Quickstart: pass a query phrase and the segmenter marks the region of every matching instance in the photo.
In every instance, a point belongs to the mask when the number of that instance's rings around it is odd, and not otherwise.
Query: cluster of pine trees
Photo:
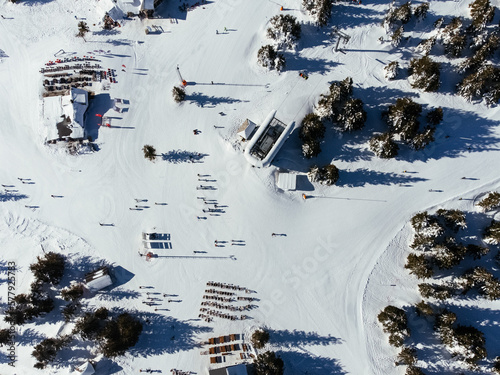
[[[270,70],[275,69],[279,71],[285,70],[286,62],[284,55],[278,51],[284,51],[288,49],[295,49],[296,46],[301,36],[301,25],[294,16],[287,14],[285,15],[276,15],[270,19],[270,26],[267,30],[266,35],[273,43],[261,47],[257,54],[257,58],[258,64]]]
[[[434,141],[434,135],[437,125],[443,120],[443,111],[441,107],[435,108],[429,111],[426,115],[426,126],[421,130],[420,118],[422,113],[422,105],[414,101],[410,97],[398,98],[394,104],[390,105],[386,111],[381,114],[388,126],[389,131],[385,133],[374,135],[369,142],[369,149],[381,158],[391,158],[396,156],[399,150],[399,146],[395,140],[405,143],[414,150],[421,150]]]
[[[500,38],[498,34],[498,26],[491,26],[495,12],[495,7],[491,5],[489,0],[474,0],[469,4],[470,12],[470,19],[455,17],[446,22],[444,17],[437,19],[434,23],[435,30],[430,37],[421,41],[416,49],[425,55],[420,58],[414,58],[409,62],[408,73],[408,81],[413,88],[425,91],[438,91],[440,84],[440,64],[430,57],[433,50],[437,53],[442,50],[448,58],[453,59],[466,57],[460,64],[455,64],[457,73],[465,75],[457,86],[457,94],[470,101],[476,99],[484,99],[488,105],[496,104],[500,99],[500,69],[491,61],[500,46]],[[414,18],[416,24],[421,19],[427,16],[429,4],[425,3],[412,7],[410,1],[398,6],[391,6],[383,22],[386,32],[391,35],[392,44],[396,47],[404,40],[405,26]],[[385,74],[387,79],[391,80],[396,78],[399,66],[397,62],[392,62],[385,67]],[[436,44],[443,47],[439,49],[433,49]]]

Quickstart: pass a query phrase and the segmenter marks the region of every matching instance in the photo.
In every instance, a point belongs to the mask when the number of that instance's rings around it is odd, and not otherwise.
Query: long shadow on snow
[[[114,102],[108,93],[101,93],[103,94],[96,95],[92,101],[90,102],[91,104],[88,110],[85,132],[87,137],[90,136],[94,142],[98,138],[100,125],[99,124],[103,122],[101,117],[96,116],[97,114],[104,115],[109,109],[113,108]]]
[[[53,1],[54,0],[28,0],[26,1],[22,1],[16,3],[26,6],[43,5],[49,3]]]
[[[408,187],[417,182],[427,181],[425,178],[414,177],[407,175],[401,175],[394,173],[389,173],[381,172],[365,169],[356,169],[358,170],[351,171],[341,170],[339,173],[339,180],[335,185],[343,187],[359,187],[367,185],[390,185],[401,184]]]
[[[185,150],[173,150],[166,153],[162,153],[161,156],[163,160],[174,164],[184,163],[191,162],[203,162],[204,157],[208,156],[208,154],[187,151]]]
[[[135,299],[140,298],[141,294],[140,292],[134,290],[128,289],[116,289],[114,288],[110,291],[109,291],[104,292],[106,293],[98,294],[99,298],[98,297],[99,300],[108,301],[117,301],[131,299]]]
[[[330,27],[320,28],[312,24],[301,24],[301,37],[298,43],[298,49],[300,50],[310,48],[316,48],[322,45],[326,48],[332,46],[331,30]]]
[[[325,74],[341,64],[330,60],[315,58],[316,59],[311,59],[298,55],[298,53],[284,52],[284,54],[286,61],[286,70],[291,71],[304,71],[308,74],[315,73]]]
[[[327,357],[314,356],[306,352],[290,351],[278,351],[277,354],[284,360],[285,373],[300,374],[308,374],[308,373],[317,375],[338,374],[347,374],[336,359],[326,358]]]
[[[293,347],[299,345],[329,345],[342,343],[342,340],[338,338],[330,336],[322,336],[314,332],[309,332],[294,330],[293,331],[287,330],[279,330],[269,330],[270,336],[270,343],[272,344],[283,345]]]
[[[201,1],[195,0],[191,0],[189,1],[176,2],[170,1],[165,1],[160,4],[155,10],[155,18],[175,18],[178,20],[186,20],[189,12],[196,11],[203,11],[205,6],[211,5],[214,1],[207,0],[205,3],[201,4]],[[183,11],[179,9],[179,4],[187,2],[188,7],[192,6],[196,3],[199,3],[200,5],[188,11]]]
[[[48,337],[47,336],[40,333],[34,330],[34,329],[29,328],[24,330],[21,334],[16,335],[15,340],[15,342],[22,346],[33,346],[39,343],[44,339]]]
[[[420,343],[417,353],[417,357],[421,360],[429,364],[425,371],[430,374],[451,375],[457,373],[456,369],[450,368],[450,364],[449,360],[453,361],[451,354],[448,350],[441,342],[438,335],[433,328],[434,320],[422,318],[417,316],[414,307],[405,308],[407,314],[410,328],[412,333],[411,340],[415,345]],[[466,326],[472,326],[484,333],[486,350],[490,357],[495,355],[497,349],[500,345],[500,311],[487,308],[481,308],[476,305],[472,306],[459,306],[446,304],[445,307],[457,315],[457,321],[454,326],[458,324]],[[484,364],[482,360],[479,364]]]
[[[210,96],[203,94],[199,92],[195,92],[192,94],[186,96],[186,100],[188,100],[200,107],[207,107],[205,106],[214,107],[220,104],[230,104],[237,103],[248,102],[248,100],[243,100],[226,97],[220,97]]]
[[[410,161],[414,161],[418,160],[423,161],[434,159],[463,157],[467,153],[475,152],[500,151],[498,144],[500,139],[494,132],[497,122],[481,117],[474,113],[450,108],[443,108],[443,123],[438,125],[434,136],[436,140],[428,145],[424,150],[418,151],[413,151],[406,148],[402,148],[400,155],[396,158]]]
[[[182,351],[190,350],[201,346],[200,341],[197,335],[212,332],[212,328],[194,325],[185,321],[181,321],[171,317],[153,313],[141,312],[140,314],[144,322],[149,319],[150,324],[143,324],[143,331],[136,346],[130,349],[131,356],[139,356],[146,357],[152,355],[157,355],[167,353],[176,353]]]
[[[111,30],[103,29],[98,31],[94,31],[93,30],[92,35],[103,36],[112,36],[117,35],[121,33],[121,31],[115,28],[113,29],[109,29]]]
[[[23,199],[28,198],[28,196],[24,194],[14,193],[7,193],[3,192],[5,193],[0,193],[0,202],[13,201],[17,201]]]
[[[358,27],[371,24],[380,25],[387,13],[377,11],[366,7],[353,4],[336,3],[332,8],[332,25],[336,25],[340,31],[346,31],[342,29],[349,28]]]
[[[375,87],[359,88],[354,81],[353,97],[361,99],[364,104],[364,108],[367,113],[367,120],[363,129],[351,133],[336,131],[332,123],[325,123],[327,130],[321,146],[322,151],[316,158],[306,159],[302,156],[301,147],[302,143],[299,137],[300,129],[295,129],[272,163],[279,167],[296,171],[307,172],[312,165],[322,166],[328,164],[333,160],[340,160],[348,162],[363,160],[370,160],[376,156],[365,147],[369,139],[377,132],[385,132],[389,129],[381,117],[381,112],[387,109],[388,105],[394,103],[396,97],[417,97],[416,93],[406,93],[400,90],[381,87]],[[328,88],[332,82],[328,82],[324,90],[324,94],[328,93]],[[302,124],[298,122],[298,127]]]

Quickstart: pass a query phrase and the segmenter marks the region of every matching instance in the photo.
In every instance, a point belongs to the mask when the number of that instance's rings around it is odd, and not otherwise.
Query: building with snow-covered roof
[[[294,127],[294,121],[286,125],[275,117],[276,113],[276,110],[272,110],[258,129],[247,146],[244,153],[245,157],[253,166],[260,167],[268,167],[285,142],[288,138]]]
[[[279,173],[277,177],[277,186],[283,190],[291,191],[289,190],[296,190],[297,175],[296,174],[286,173]]]
[[[95,374],[95,370],[92,364],[88,361],[83,364],[75,368],[75,375],[91,375]]]
[[[243,140],[241,141],[246,141],[250,139],[252,135],[256,128],[256,124],[247,118],[240,127],[237,132],[238,136]]]
[[[72,87],[66,95],[52,96],[43,97],[42,110],[42,122],[45,127],[48,141],[64,139],[81,139],[85,138],[85,126],[86,114],[88,107],[88,92],[84,90]]]
[[[109,271],[107,267],[102,267],[85,275],[85,284],[87,289],[93,293],[105,288],[113,284],[113,282],[110,276]]]

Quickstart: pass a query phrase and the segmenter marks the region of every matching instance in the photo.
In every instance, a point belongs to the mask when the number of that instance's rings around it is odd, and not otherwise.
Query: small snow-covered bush
[[[409,365],[406,370],[405,375],[425,375],[425,374],[422,370],[422,369],[413,365]]]
[[[262,349],[269,340],[269,332],[266,330],[262,330],[261,329],[254,331],[254,332],[251,337],[251,341],[253,346],[258,349]]]
[[[285,67],[286,62],[283,54],[279,53],[275,50],[273,46],[269,45],[265,45],[260,48],[257,55],[257,62],[262,66],[270,70],[275,69],[279,72],[283,70]]]
[[[463,61],[460,65],[460,71],[477,70],[481,66],[497,51],[500,44],[500,38],[495,35],[490,35],[486,42],[476,51],[474,55],[467,59]]]
[[[420,150],[425,148],[428,144],[432,143],[435,139],[434,140],[435,127],[431,127],[427,126],[422,132],[419,132],[412,138],[410,142],[410,146],[415,150]]]
[[[444,223],[446,227],[450,228],[452,231],[456,232],[461,229],[466,229],[467,225],[464,212],[459,210],[453,209],[438,209],[435,214],[440,218],[444,219]]]
[[[378,157],[385,158],[391,158],[395,157],[398,153],[399,147],[392,139],[391,133],[384,133],[382,134],[376,135],[371,138],[369,142],[369,147],[371,151],[375,153]]]
[[[427,2],[425,3],[423,3],[418,6],[414,8],[413,13],[416,19],[419,20],[425,19],[427,15],[429,8],[429,3]]]
[[[431,305],[428,303],[422,300],[422,301],[416,304],[415,303],[416,312],[418,316],[432,316],[434,315],[434,311]]]
[[[489,211],[493,209],[498,208],[500,207],[500,193],[495,191],[491,192],[476,205],[480,207],[481,207],[484,212]]]
[[[62,277],[65,269],[65,259],[63,255],[53,252],[48,252],[42,257],[37,256],[37,262],[30,265],[30,269],[33,273],[36,279],[41,282],[45,282],[53,284],[58,284]]]
[[[339,171],[337,167],[333,164],[329,164],[321,168],[314,166],[311,167],[307,175],[309,180],[312,182],[318,182],[322,184],[330,186],[336,183],[339,177]]]
[[[319,116],[313,113],[309,113],[303,118],[299,133],[299,138],[303,140],[312,139],[310,138],[320,140],[324,138],[325,133],[326,129],[324,125]]]
[[[254,361],[254,365],[255,375],[283,375],[284,369],[284,364],[283,360],[272,351],[267,351],[263,353],[258,354]]]
[[[437,265],[439,269],[450,269],[456,266],[465,258],[467,251],[466,247],[460,244],[457,244],[452,241],[447,241],[446,243],[438,244],[432,248],[433,259],[435,264]]]
[[[389,106],[387,113],[386,120],[392,132],[399,135],[404,140],[409,140],[417,134],[420,125],[418,118],[420,115],[423,107],[408,97],[404,98],[398,98],[395,104]]]
[[[362,129],[367,119],[367,114],[363,107],[363,103],[361,99],[349,99],[345,104],[341,112],[337,118],[337,125],[344,131],[350,131]]]
[[[304,157],[308,159],[315,157],[321,152],[320,142],[318,140],[314,139],[308,139],[303,142],[302,147],[302,152]]]
[[[145,158],[151,160],[149,161],[154,161],[156,158],[156,150],[153,146],[149,145],[144,145],[143,148],[144,156]]]
[[[490,65],[486,65],[478,68],[478,70],[465,77],[458,86],[457,93],[469,101],[473,100],[475,98],[484,98],[488,105],[496,104],[500,98],[500,68]]]
[[[318,24],[318,26],[322,27],[327,25],[331,17],[332,7],[332,0],[303,0],[302,3],[303,6],[313,18],[314,22]]]
[[[417,278],[422,279],[433,277],[434,273],[432,263],[429,258],[423,255],[417,255],[413,253],[410,253],[407,258],[407,261],[404,267],[409,270],[410,274],[414,274]]]
[[[443,300],[450,298],[452,294],[452,289],[445,285],[440,285],[424,283],[420,283],[422,284],[418,284],[419,291],[423,298],[433,298]]]
[[[304,117],[300,130],[299,137],[303,142],[302,146],[302,150],[303,156],[309,159],[318,155],[321,151],[320,145],[320,141],[324,138],[325,131],[326,129],[324,125],[319,116],[313,113],[310,113]]]
[[[172,92],[173,97],[176,103],[179,103],[185,100],[186,95],[185,91],[183,87],[174,86]]]
[[[104,355],[109,358],[124,354],[129,348],[135,346],[143,329],[143,326],[139,319],[127,313],[121,313],[118,317],[107,322],[102,331],[102,344],[101,349]]]
[[[490,300],[496,300],[500,298],[500,281],[494,277],[492,273],[482,267],[476,267],[470,271],[466,272],[462,277],[461,281],[464,288],[464,294],[468,291],[473,288],[477,288],[480,294]]]
[[[500,356],[496,356],[493,363],[493,372],[497,374],[500,374]]]
[[[83,285],[78,283],[79,284],[75,284],[69,288],[66,288],[61,291],[61,295],[64,300],[67,301],[73,301],[83,296]]]
[[[472,22],[471,27],[474,32],[482,31],[487,25],[489,23],[493,21],[495,11],[495,7],[491,6],[490,1],[488,0],[475,0],[469,5]]]
[[[301,25],[294,16],[288,14],[284,15],[277,15],[271,18],[270,21],[271,26],[267,30],[267,37],[275,41],[278,49],[283,48],[293,49],[301,36]]]
[[[78,24],[78,32],[77,37],[81,37],[84,38],[86,33],[90,30],[86,22],[82,21],[81,20]]]
[[[42,369],[46,367],[48,363],[53,361],[56,357],[58,352],[71,341],[71,336],[63,336],[56,338],[49,338],[45,339],[35,346],[32,355],[38,362],[33,366],[38,369]]]
[[[440,37],[441,41],[444,46],[446,54],[451,57],[459,57],[466,45],[466,36],[462,29],[462,21],[459,17],[454,17],[440,32]]]
[[[412,15],[412,11],[411,4],[412,3],[408,2],[398,7],[391,8],[387,14],[387,15],[383,22],[384,26],[389,27],[394,24],[405,24],[409,22]]]
[[[405,311],[401,309],[391,305],[384,308],[378,315],[378,321],[382,324],[384,332],[389,333],[389,343],[394,346],[399,347],[403,345],[404,339],[410,336],[410,330],[408,326],[408,322],[407,317]]]
[[[417,361],[417,357],[416,355],[417,353],[415,349],[410,347],[404,346],[401,350],[397,357],[397,360],[396,365],[405,365],[410,366],[414,365]]]
[[[408,68],[409,78],[408,77],[411,87],[421,89],[427,92],[432,91],[437,91],[439,87],[440,83],[440,64],[431,60],[428,56],[424,56],[420,59],[414,58],[410,61],[409,70]]]
[[[337,121],[342,109],[346,102],[352,95],[352,84],[353,82],[351,77],[347,77],[342,81],[334,81],[329,88],[329,93],[325,94],[322,94],[317,106],[316,107],[316,112],[320,117],[322,119],[327,119],[333,122]]]
[[[500,221],[498,221],[492,220],[491,224],[486,228],[485,229],[483,235],[484,242],[485,242],[491,245],[498,245],[500,242]]]
[[[392,80],[396,79],[397,76],[399,71],[399,65],[398,61],[392,61],[391,63],[387,64],[384,68],[384,74],[386,79],[388,80]]]
[[[439,107],[432,110],[427,113],[426,118],[427,124],[431,126],[435,126],[439,124],[443,119],[443,108]]]
[[[424,40],[417,45],[416,50],[423,53],[425,55],[429,55],[429,54],[432,49],[432,48],[436,43],[436,37],[434,36]]]
[[[397,47],[401,43],[403,36],[404,32],[404,28],[405,27],[401,26],[399,28],[395,30],[391,36],[391,43],[393,47]]]

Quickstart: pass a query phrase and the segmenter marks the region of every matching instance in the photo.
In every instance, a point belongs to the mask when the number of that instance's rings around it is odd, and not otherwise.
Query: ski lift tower
[[[183,79],[183,78],[180,72],[179,66],[177,64],[177,73],[181,82],[183,86],[187,86],[187,81]]]
[[[337,42],[335,48],[335,52],[337,52],[341,40],[345,41],[344,42],[344,46],[350,40],[350,36],[339,30],[338,29],[337,27],[333,27],[332,32],[332,39],[335,35],[338,37]]]

